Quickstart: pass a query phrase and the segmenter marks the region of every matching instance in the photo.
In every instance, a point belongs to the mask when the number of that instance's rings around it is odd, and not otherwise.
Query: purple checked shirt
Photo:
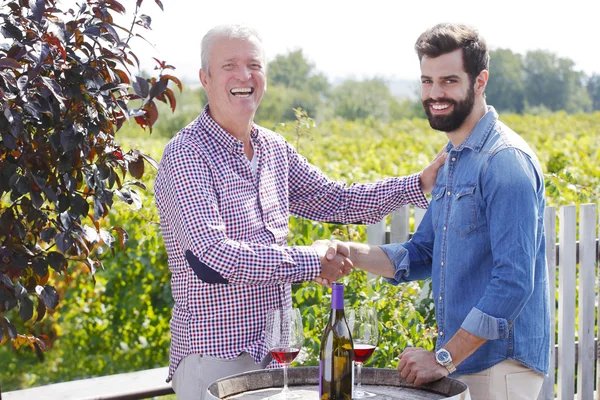
[[[258,165],[255,177],[245,153],[242,142],[224,130],[210,117],[207,106],[199,117],[176,135],[165,148],[155,184],[155,197],[160,216],[162,233],[168,256],[174,305],[171,322],[170,380],[180,361],[189,354],[199,354],[231,360],[246,351],[259,363],[267,353],[264,341],[264,322],[267,310],[274,308],[291,307],[291,283],[314,280],[321,273],[320,260],[315,250],[308,246],[287,246],[289,214],[316,220],[344,223],[374,223],[408,202],[424,208],[428,205],[420,189],[419,174],[402,178],[389,178],[373,183],[348,185],[330,180],[298,153],[282,136],[256,125],[252,126],[251,139]]]

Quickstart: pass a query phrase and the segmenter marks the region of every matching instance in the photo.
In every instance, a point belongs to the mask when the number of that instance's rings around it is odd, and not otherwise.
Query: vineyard
[[[139,209],[117,203],[109,215],[109,225],[124,226],[130,236],[126,247],[115,252],[106,251],[102,256],[105,269],[96,273],[96,285],[92,284],[85,265],[71,266],[68,279],[60,278],[58,289],[66,297],[59,309],[36,324],[18,325],[19,331],[49,334],[53,346],[43,355],[44,362],[26,346],[16,351],[7,344],[0,347],[2,390],[6,391],[57,382],[168,365],[169,323],[172,302],[166,254],[158,228],[158,216],[151,197],[154,173],[143,176],[147,191],[141,194],[143,206]],[[385,123],[370,119],[359,122],[330,121],[316,127],[304,118],[301,122],[266,126],[284,135],[304,155],[333,179],[350,182],[375,180],[383,177],[409,174],[423,169],[446,142],[445,135],[430,129],[427,121],[422,119],[403,120]],[[506,124],[524,137],[537,153],[547,176],[548,205],[597,202],[600,196],[600,112],[593,114],[570,115],[563,113],[535,116],[508,115],[500,117]],[[354,272],[345,280],[348,305],[368,302],[377,307],[381,325],[380,345],[366,366],[393,367],[395,358],[406,345],[415,345],[432,348],[436,337],[431,301],[418,283],[394,287],[377,280],[368,284],[364,273]],[[298,359],[305,365],[316,365],[321,332],[328,316],[329,299],[327,291],[312,283],[294,286],[294,303],[303,313],[306,337],[303,355]],[[365,228],[361,226],[336,226],[291,218],[289,244],[308,245],[317,239],[334,237],[357,241],[365,241]],[[137,148],[159,160],[168,135],[136,131],[128,126],[118,137],[124,148]],[[17,325],[21,322],[16,314],[11,320]]]

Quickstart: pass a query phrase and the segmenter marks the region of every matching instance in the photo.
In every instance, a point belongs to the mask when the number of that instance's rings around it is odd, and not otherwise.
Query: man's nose
[[[251,75],[251,70],[244,66],[242,66],[236,70],[236,78],[241,81],[246,81],[250,79]]]
[[[443,88],[440,84],[436,83],[431,84],[431,89],[429,94],[430,98],[434,99],[438,99],[444,97],[444,92]]]

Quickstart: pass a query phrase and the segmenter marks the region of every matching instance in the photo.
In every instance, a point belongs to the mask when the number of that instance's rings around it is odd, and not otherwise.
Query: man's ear
[[[475,92],[476,94],[481,95],[485,90],[489,77],[489,71],[487,70],[482,70],[477,77],[475,81]]]
[[[201,68],[199,72],[199,76],[201,83],[206,90],[208,84],[208,80],[210,76],[210,74],[208,74]]]

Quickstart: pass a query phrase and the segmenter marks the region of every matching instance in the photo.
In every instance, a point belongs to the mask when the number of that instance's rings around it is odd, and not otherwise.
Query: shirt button
[[[443,297],[444,296],[439,296],[439,300],[442,301]]]
[[[444,334],[442,330],[440,333],[440,336],[444,336]]]
[[[454,157],[453,156],[452,161],[456,161],[456,158]]]
[[[450,196],[451,194],[450,190],[449,192],[448,190],[447,195]]]
[[[442,260],[441,265],[442,266],[444,266],[444,262]]]
[[[446,231],[447,229],[446,225],[445,227],[444,225],[443,230]]]

